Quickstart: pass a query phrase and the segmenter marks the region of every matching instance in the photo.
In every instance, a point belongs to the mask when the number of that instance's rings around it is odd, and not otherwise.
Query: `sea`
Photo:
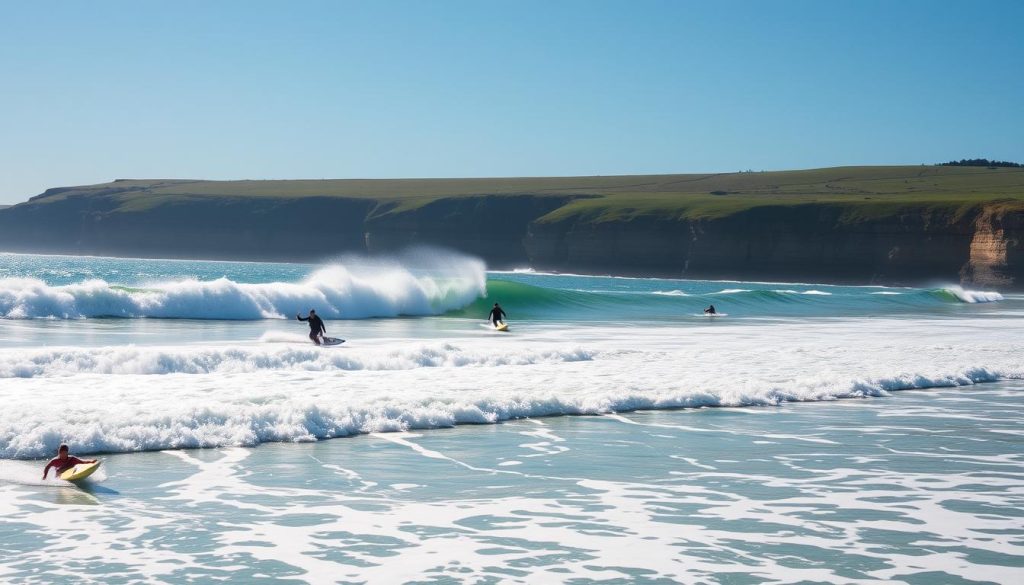
[[[341,256],[310,265],[0,254],[0,583],[724,583],[1024,583],[1024,295],[940,283],[916,288],[605,277],[491,270],[479,259],[443,250],[417,249],[385,257]],[[79,485],[41,476],[43,465],[62,442],[77,456],[102,459],[100,471]],[[327,334],[347,340],[338,347],[316,347],[297,316],[314,309],[325,319]],[[510,331],[496,332],[485,320],[495,301],[507,312]]]

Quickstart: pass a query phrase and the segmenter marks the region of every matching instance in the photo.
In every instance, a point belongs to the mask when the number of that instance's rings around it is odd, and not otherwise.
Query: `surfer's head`
[[[498,302],[494,303],[494,307],[498,307],[500,305],[497,303]]]
[[[69,450],[69,446],[66,444],[61,444],[58,449],[58,455],[65,456],[68,454]]]
[[[317,312],[313,309],[310,309],[309,312],[310,315],[315,315],[316,313]]]

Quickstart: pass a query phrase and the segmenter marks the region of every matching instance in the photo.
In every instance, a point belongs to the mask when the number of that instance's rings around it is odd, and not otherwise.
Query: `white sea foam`
[[[580,361],[593,359],[596,353],[575,347],[540,350],[521,348],[482,352],[445,343],[423,344],[405,344],[399,349],[382,348],[353,352],[327,350],[305,343],[303,348],[288,347],[271,349],[194,347],[123,347],[11,350],[0,352],[0,378],[66,377],[81,374],[128,375],[203,374],[248,373],[267,371],[327,372],[369,370],[405,370],[429,367],[473,367]],[[283,341],[308,341],[304,336],[281,333],[264,336]]]
[[[954,296],[961,301],[967,303],[973,303],[996,302],[1004,300],[1003,295],[997,292],[991,291],[980,291],[965,289],[960,286],[954,285],[942,287],[942,290]]]
[[[681,290],[675,289],[677,290],[661,291],[653,291],[651,294],[655,295],[685,297],[690,295],[685,292]]]
[[[662,327],[594,328],[579,332],[572,346],[555,334],[517,337],[463,337],[444,343],[368,341],[343,351],[253,346],[237,347],[107,348],[67,350],[2,350],[3,375],[23,377],[0,380],[0,457],[38,457],[50,453],[60,441],[71,441],[79,452],[122,451],[257,444],[268,441],[307,441],[363,433],[493,423],[514,418],[668,408],[769,406],[786,402],[881,396],[896,390],[966,385],[1024,376],[1019,357],[1024,347],[1014,332],[1022,320],[1010,320],[980,341],[970,320],[957,324],[876,319],[772,326],[770,344],[763,327],[702,325],[687,330],[700,343],[682,342]]]
[[[486,291],[486,266],[477,259],[453,253],[422,250],[396,258],[371,260],[352,258],[321,268],[302,282],[243,283],[224,278],[205,281],[189,280],[149,283],[144,286],[124,287],[101,280],[90,280],[62,286],[52,286],[33,278],[0,278],[0,318],[17,319],[49,318],[74,319],[97,317],[138,317],[216,319],[281,319],[314,308],[325,318],[361,318],[406,315],[434,315],[465,306]]]

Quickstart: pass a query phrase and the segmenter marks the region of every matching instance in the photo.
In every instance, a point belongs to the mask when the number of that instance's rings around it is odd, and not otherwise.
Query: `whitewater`
[[[907,389],[958,386],[1022,378],[1019,300],[991,291],[970,291],[956,286],[910,289],[602,278],[528,273],[488,274],[479,259],[433,249],[378,259],[349,257],[316,266],[5,255],[0,285],[0,458],[45,457],[63,440],[85,453],[257,445],[266,442],[310,441],[375,432],[419,430],[542,416],[600,414],[647,409],[761,406],[871,396]],[[312,346],[292,316],[312,308],[327,319],[329,332],[350,338],[346,346],[331,349]],[[515,322],[511,334],[498,334],[481,325],[491,301],[501,301]],[[728,316],[713,321],[700,315],[702,307],[713,303]]]
[[[1024,565],[1024,532],[1014,511],[1024,507],[1024,401],[1024,297],[945,284],[914,288],[629,278],[490,271],[477,258],[424,248],[388,258],[342,257],[311,265],[101,258],[0,254],[0,549],[0,581],[73,582],[87,569],[97,582],[297,581],[302,582],[683,582],[1016,582]],[[77,454],[104,458],[101,472],[81,487],[40,477],[42,462],[63,441]],[[341,347],[313,347],[295,315],[313,309],[325,317],[328,334],[347,339]],[[483,320],[495,301],[510,315],[511,331],[497,333]],[[701,311],[712,303],[723,316],[709,318]],[[52,566],[51,550],[62,550],[61,566]]]

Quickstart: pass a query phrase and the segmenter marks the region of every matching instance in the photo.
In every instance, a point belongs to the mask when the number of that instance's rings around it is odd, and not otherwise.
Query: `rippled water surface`
[[[114,475],[88,489],[50,488],[11,484],[0,486],[0,541],[12,554],[0,561],[0,576],[20,583],[69,577],[86,568],[107,583],[142,581],[181,583],[216,579],[328,582],[629,582],[1017,583],[1024,574],[1024,413],[1020,385],[1001,383],[970,388],[905,392],[886,398],[763,408],[636,412],[620,415],[539,419],[424,433],[386,433],[322,443],[110,456],[106,464]],[[28,462],[2,463],[8,476]]]
[[[431,250],[387,259],[343,259],[321,266],[73,258],[0,254],[0,582],[500,583],[1022,583],[1024,575],[1024,297],[943,285],[918,289],[612,278],[491,272],[474,259]],[[61,441],[105,459],[101,472],[79,486],[40,477],[43,463]],[[348,339],[342,347],[316,348],[293,315],[313,307],[326,316],[328,333]],[[495,333],[482,319],[496,300],[510,313],[511,332]],[[701,310],[710,303],[725,315],[709,319]]]

